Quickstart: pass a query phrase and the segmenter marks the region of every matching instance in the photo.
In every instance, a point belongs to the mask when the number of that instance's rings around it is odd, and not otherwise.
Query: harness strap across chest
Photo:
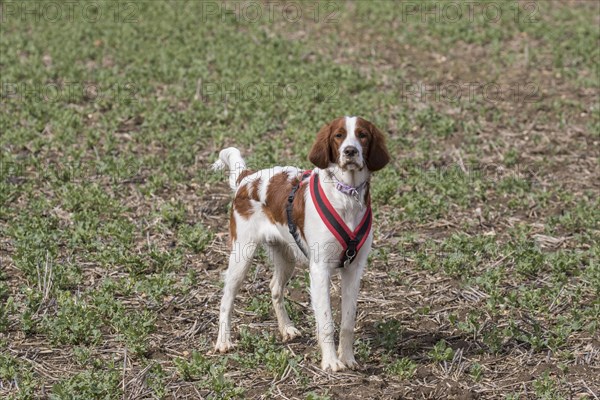
[[[353,261],[365,242],[371,229],[372,223],[372,211],[370,203],[367,205],[367,209],[361,221],[354,231],[349,228],[331,204],[319,182],[318,175],[313,173],[310,183],[310,193],[317,210],[321,218],[332,234],[336,237],[342,248],[339,267],[341,268],[347,266]]]
[[[372,210],[370,204],[367,204],[367,209],[361,221],[353,232],[349,228],[329,201],[319,182],[318,174],[311,174],[311,171],[305,171],[297,185],[294,186],[288,198],[288,203],[286,208],[289,231],[300,249],[307,258],[309,258],[308,252],[304,247],[301,241],[292,215],[294,198],[298,189],[310,175],[310,181],[309,188],[312,200],[322,220],[329,230],[336,238],[342,247],[342,252],[340,259],[339,267],[342,268],[353,262],[367,238],[372,226]]]

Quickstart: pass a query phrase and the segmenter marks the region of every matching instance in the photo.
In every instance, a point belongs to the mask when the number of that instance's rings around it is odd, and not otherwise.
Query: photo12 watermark
[[[90,23],[96,23],[102,21],[110,21],[118,23],[136,23],[139,21],[140,3],[134,2],[110,1],[106,2],[88,1],[4,1],[0,2],[0,20],[3,23],[14,21],[23,23],[30,22],[37,23],[42,22],[61,23],[78,21],[82,21]]]
[[[333,103],[338,100],[339,90],[339,85],[335,82],[271,82],[255,81],[242,83],[240,82],[230,82],[208,81],[198,80],[195,95],[195,100],[201,100],[205,102],[213,102],[228,103],[276,101],[279,102],[293,102],[305,98],[309,98],[316,102]]]
[[[114,183],[143,183],[147,178],[144,174],[144,167],[141,161],[137,159],[91,160],[54,161],[35,167],[27,166],[16,160],[5,159],[0,161],[0,180],[10,185],[18,185],[24,182],[30,182],[43,183],[49,181],[59,181],[63,183],[77,183],[107,180]],[[107,162],[111,164],[107,169]],[[46,129],[52,129],[49,125]]]
[[[102,84],[95,82],[64,81],[59,83],[52,82],[44,83],[14,82],[1,82],[0,87],[0,98],[3,101],[11,101],[41,103],[52,103],[61,102],[68,103],[108,101],[127,104],[138,101],[138,91],[136,83],[132,82],[115,83],[110,85]]]
[[[399,5],[402,18],[402,22],[414,21],[416,20],[425,23],[445,23],[474,22],[497,23],[504,19],[511,18],[517,23],[537,23],[539,20],[539,5],[537,1],[516,2],[505,1],[499,2],[477,1],[437,1],[433,2],[411,1],[402,1]]]
[[[257,1],[233,1],[229,2],[219,1],[199,1],[194,3],[193,7],[199,7],[199,19],[203,22],[213,21],[245,23],[260,23],[281,21],[291,23],[303,21],[332,24],[338,23],[340,19],[341,7],[339,3],[332,1]]]
[[[534,103],[541,101],[541,95],[538,85],[532,82],[515,82],[509,83],[487,82],[469,82],[449,81],[445,82],[426,83],[424,82],[400,82],[397,87],[399,92],[399,100],[404,103],[412,101],[429,102],[444,102],[449,103],[482,101],[488,103],[513,103],[517,104]]]

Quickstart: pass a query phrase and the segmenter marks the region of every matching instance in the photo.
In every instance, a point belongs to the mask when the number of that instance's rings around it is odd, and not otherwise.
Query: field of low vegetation
[[[273,1],[0,1],[0,399],[368,399],[599,399],[600,391],[600,3],[595,1]],[[222,281],[229,253],[227,228],[231,194],[224,174],[212,174],[207,168],[224,146],[239,146],[252,169],[284,164],[310,168],[306,153],[322,124],[342,115],[360,115],[385,131],[393,161],[373,177],[374,246],[359,298],[355,349],[361,368],[334,374],[321,371],[305,267],[298,267],[288,287],[286,307],[303,336],[282,344],[271,305],[269,258],[259,253],[237,298],[233,319],[237,348],[227,355],[213,354]],[[334,280],[333,304],[339,306],[339,280]]]

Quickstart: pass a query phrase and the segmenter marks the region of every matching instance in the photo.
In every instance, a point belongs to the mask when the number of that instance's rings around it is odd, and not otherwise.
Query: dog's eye
[[[358,139],[363,139],[367,138],[367,134],[365,132],[361,132],[362,133],[359,133],[358,137],[360,138]]]
[[[342,138],[343,134],[341,133],[336,133],[335,136],[335,138]]]

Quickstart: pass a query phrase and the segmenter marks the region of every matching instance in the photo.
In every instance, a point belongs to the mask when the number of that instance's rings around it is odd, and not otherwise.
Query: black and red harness
[[[372,211],[370,202],[366,205],[367,209],[360,223],[354,231],[349,228],[331,204],[326,195],[319,181],[318,174],[312,174],[312,171],[305,171],[299,181],[292,189],[288,198],[288,202],[286,210],[289,231],[300,249],[306,257],[310,259],[308,252],[303,246],[296,226],[293,220],[292,209],[293,211],[293,202],[297,191],[304,182],[310,177],[309,188],[311,197],[322,220],[341,245],[342,247],[342,253],[340,257],[339,267],[342,268],[353,262],[367,238],[372,226]]]

